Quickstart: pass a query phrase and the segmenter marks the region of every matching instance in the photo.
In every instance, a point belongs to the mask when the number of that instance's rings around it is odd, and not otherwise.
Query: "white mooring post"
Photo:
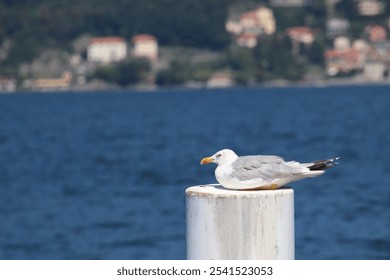
[[[290,188],[284,188],[273,190],[239,191],[225,189],[221,187],[207,186],[196,186],[186,189],[187,241],[187,259],[266,259],[270,260],[285,259],[294,259],[294,191]]]

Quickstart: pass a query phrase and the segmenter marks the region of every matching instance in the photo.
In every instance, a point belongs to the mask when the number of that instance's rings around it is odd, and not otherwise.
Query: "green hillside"
[[[143,1],[137,0],[120,0],[112,2],[103,0],[69,0],[65,1],[55,0],[2,0],[0,4],[0,47],[7,41],[10,52],[2,63],[12,65],[33,59],[40,50],[52,47],[70,48],[72,41],[83,34],[89,34],[95,36],[103,36],[114,35],[128,38],[139,33],[147,33],[155,35],[161,45],[186,45],[194,47],[205,47],[213,49],[220,49],[227,45],[229,38],[224,29],[224,24],[227,13],[227,8],[233,0],[212,0],[204,1],[182,0],[166,0],[162,1],[154,0]]]

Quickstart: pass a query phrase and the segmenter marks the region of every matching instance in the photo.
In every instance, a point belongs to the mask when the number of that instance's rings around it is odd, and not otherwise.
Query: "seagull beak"
[[[214,159],[211,157],[206,157],[202,159],[200,163],[202,165],[208,164],[209,163],[214,162]]]

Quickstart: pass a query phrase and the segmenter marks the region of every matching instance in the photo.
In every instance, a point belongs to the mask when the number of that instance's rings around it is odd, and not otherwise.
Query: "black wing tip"
[[[338,164],[338,162],[337,161],[341,158],[339,157],[335,157],[330,159],[317,161],[313,163],[314,164],[308,167],[311,171],[321,170],[324,170],[332,167]]]

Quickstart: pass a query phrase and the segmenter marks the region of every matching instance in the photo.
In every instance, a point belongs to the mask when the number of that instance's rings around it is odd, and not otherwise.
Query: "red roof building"
[[[367,27],[366,26],[366,31],[368,34],[369,39],[371,42],[382,41],[386,40],[387,36],[387,34],[386,30],[383,26],[379,25],[372,25]]]
[[[289,37],[293,40],[297,42],[302,43],[309,45],[314,41],[315,36],[316,32],[312,29],[308,27],[300,26],[298,27],[292,27],[287,29],[286,32]]]
[[[326,67],[328,75],[332,76],[336,75],[340,73],[345,73],[349,72],[353,70],[361,69],[363,66],[363,58],[362,54],[359,50],[353,49],[349,49],[347,50],[329,50],[325,52]]]
[[[157,40],[154,36],[146,34],[141,34],[134,36],[131,41],[134,47],[133,51],[133,55],[136,56],[141,57],[145,57],[149,59],[153,62],[157,61],[158,55],[158,44]]]
[[[112,36],[113,37],[95,37],[90,40],[90,44],[104,44],[121,43],[126,41],[124,39],[120,37],[116,37]]]

